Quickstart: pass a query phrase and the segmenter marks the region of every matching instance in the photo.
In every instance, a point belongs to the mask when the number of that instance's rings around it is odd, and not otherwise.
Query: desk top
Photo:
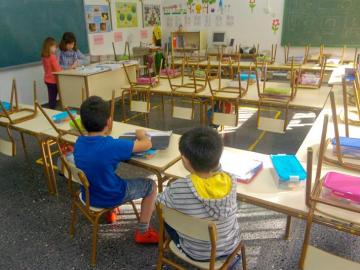
[[[250,184],[237,183],[237,193],[239,198],[261,206],[270,208],[283,213],[290,213],[295,216],[304,217],[308,211],[308,209],[305,203],[305,188],[295,191],[288,191],[281,189],[277,186],[272,167],[271,161],[268,155],[231,148],[224,148],[223,155],[237,155],[238,162],[249,158],[263,161],[263,169]],[[321,206],[321,210],[332,214],[347,220],[351,220],[360,224],[360,216],[353,215],[354,213],[327,206]],[[167,176],[182,178],[190,174],[183,166],[182,161],[180,160],[172,166],[168,168],[165,172]],[[331,169],[326,168],[323,172],[324,174]],[[349,174],[360,176],[360,174],[352,173]],[[315,173],[315,167],[313,170],[313,180]],[[306,168],[306,163],[301,164]]]
[[[125,66],[131,66],[138,65],[138,62],[134,60],[131,60],[127,61],[120,61],[104,62],[96,63],[74,69],[63,70],[58,72],[56,72],[52,73],[56,75],[71,76],[79,76],[84,77],[98,74],[115,70],[121,69],[123,68],[123,64],[125,64]]]
[[[180,158],[180,154],[178,150],[178,144],[180,136],[174,133],[171,137],[169,147],[165,150],[159,150],[154,157],[150,159],[132,158],[131,161],[132,163],[145,166],[149,168],[153,168],[162,171],[175,162]],[[112,137],[117,138],[121,135],[127,132],[132,132],[137,129],[154,130],[134,125],[118,122],[113,122],[113,127],[111,135]],[[45,136],[53,138],[57,138],[58,134],[51,125],[48,129],[43,131],[42,134]],[[70,143],[75,143],[77,139],[77,136],[67,135],[62,138],[66,141]],[[61,130],[67,131],[71,129],[70,128],[69,121],[56,126]]]

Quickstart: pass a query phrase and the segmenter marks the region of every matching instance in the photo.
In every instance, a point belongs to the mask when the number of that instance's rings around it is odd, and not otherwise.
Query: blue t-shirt
[[[132,154],[134,144],[135,143],[129,140],[115,139],[109,136],[80,136],[75,145],[74,151],[75,165],[86,174],[90,185],[90,206],[97,207],[106,208],[115,206],[120,204],[125,196],[126,186],[126,182],[121,179],[116,173],[116,169],[121,161],[125,161],[130,159]],[[85,194],[82,189],[82,197],[85,201]]]

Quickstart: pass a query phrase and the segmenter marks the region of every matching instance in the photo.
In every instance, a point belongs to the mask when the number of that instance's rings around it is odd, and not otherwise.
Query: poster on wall
[[[144,15],[144,26],[147,27],[151,27],[157,25],[161,25],[161,10],[160,5],[148,4],[144,4],[144,11],[143,9]]]
[[[111,25],[110,10],[108,5],[85,5],[86,22],[88,30],[89,33],[93,33],[110,32],[111,30]]]
[[[136,27],[138,26],[137,11],[137,3],[135,2],[115,2],[117,28],[125,28]]]

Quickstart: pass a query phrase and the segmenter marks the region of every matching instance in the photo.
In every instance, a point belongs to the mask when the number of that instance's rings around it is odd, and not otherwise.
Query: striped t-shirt
[[[157,200],[166,206],[187,215],[215,222],[217,229],[217,257],[224,256],[231,254],[238,245],[240,241],[240,237],[239,226],[236,215],[237,210],[236,191],[236,181],[232,179],[231,191],[224,197],[220,199],[205,199],[200,197],[190,177],[179,179],[173,182],[163,193],[159,194]],[[210,259],[210,255],[211,247],[210,242],[195,240],[179,233],[181,249],[195,260],[206,260]]]

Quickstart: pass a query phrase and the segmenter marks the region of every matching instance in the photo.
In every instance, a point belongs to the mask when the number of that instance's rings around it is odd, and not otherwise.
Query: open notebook
[[[170,142],[171,134],[172,136],[172,131],[147,131],[146,133],[147,135],[150,139],[152,143],[152,149],[157,150],[163,150],[168,148]],[[118,137],[121,139],[125,139],[135,141],[136,137],[135,132],[129,132],[124,134]]]
[[[240,160],[234,155],[225,154],[221,158],[220,162],[223,170],[234,176],[237,180],[238,182],[243,183],[250,183],[261,170],[263,167],[263,162],[258,160],[250,159],[244,159]]]

